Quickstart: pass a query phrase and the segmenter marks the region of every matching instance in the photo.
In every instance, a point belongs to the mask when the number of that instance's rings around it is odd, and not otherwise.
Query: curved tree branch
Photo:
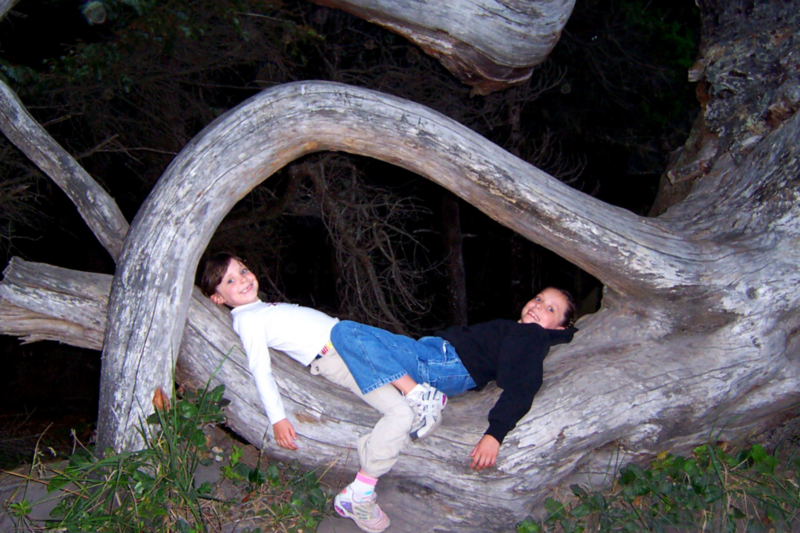
[[[122,249],[122,244],[128,229],[128,224],[112,197],[48,134],[46,130],[33,119],[12,90],[0,79],[0,130],[68,195],[75,205],[84,220],[109,254],[116,260]]]
[[[485,95],[521,82],[529,78],[534,67],[545,60],[557,42],[574,6],[574,0],[538,0],[534,3],[502,0],[456,1],[407,0],[399,2],[395,0],[311,0],[318,4],[338,8],[404,36],[437,59],[461,81],[474,87],[474,92]]]
[[[136,445],[134,433],[125,431],[146,414],[154,388],[168,390],[186,316],[193,275],[202,252],[225,213],[253,187],[296,158],[315,151],[340,150],[373,157],[405,167],[444,186],[516,232],[555,251],[621,292],[656,292],[699,283],[691,262],[711,259],[712,253],[664,230],[656,221],[645,219],[603,203],[570,188],[453,121],[417,104],[368,90],[326,82],[298,82],[266,91],[247,101],[207,127],[175,159],[140,210],[125,244],[112,291],[102,373],[99,430],[101,444],[123,449]]]

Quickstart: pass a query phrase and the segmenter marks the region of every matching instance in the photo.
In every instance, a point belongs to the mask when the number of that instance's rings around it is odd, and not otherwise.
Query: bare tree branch
[[[0,130],[67,194],[76,206],[79,212],[99,241],[115,260],[121,252],[122,244],[128,229],[128,224],[113,199],[30,115],[12,90],[0,80]]]

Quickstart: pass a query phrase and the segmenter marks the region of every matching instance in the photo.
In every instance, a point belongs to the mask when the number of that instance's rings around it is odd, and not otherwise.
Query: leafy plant
[[[117,454],[108,448],[101,457],[90,448],[80,445],[61,468],[45,467],[38,447],[28,475],[18,475],[26,480],[4,508],[18,523],[39,529],[30,516],[34,508],[46,500],[58,501],[47,527],[69,532],[100,531],[118,532],[167,531],[190,533],[206,531],[208,525],[223,515],[237,522],[244,533],[260,533],[262,529],[300,532],[314,530],[325,514],[329,502],[314,472],[302,472],[296,466],[275,462],[262,466],[263,457],[259,456],[254,468],[247,465],[242,447],[234,446],[229,456],[229,464],[221,468],[221,481],[213,487],[208,481],[198,486],[194,475],[199,465],[209,466],[224,453],[217,447],[212,448],[204,430],[207,425],[224,423],[224,385],[210,390],[177,392],[175,405],[171,406],[167,396],[159,388],[153,399],[155,411],[138,430],[148,446],[141,451]],[[48,496],[38,501],[29,499],[27,488],[31,483],[47,483]],[[211,496],[225,493],[223,499]]]
[[[224,422],[223,408],[228,402],[223,399],[224,385],[197,393],[186,391],[178,399],[174,406],[170,407],[163,392],[157,392],[154,402],[156,410],[139,429],[148,446],[142,451],[117,454],[108,448],[102,457],[81,446],[70,458],[66,466],[48,481],[48,492],[69,489],[51,514],[61,528],[70,531],[143,531],[171,530],[191,532],[205,530],[200,500],[209,497],[211,486],[207,483],[194,487],[194,473],[198,465],[207,456],[208,446],[203,430],[207,424]]]
[[[800,481],[796,475],[800,462],[792,457],[785,473],[779,474],[779,460],[758,444],[734,454],[728,454],[724,444],[705,444],[694,449],[690,458],[663,453],[646,469],[632,464],[621,469],[612,488],[601,492],[577,485],[570,487],[574,498],[567,502],[548,497],[544,505],[548,515],[544,521],[527,520],[517,525],[517,533],[532,533],[562,531],[568,533],[590,531],[614,532],[619,531],[712,531],[717,532],[756,531],[792,531],[800,516]]]

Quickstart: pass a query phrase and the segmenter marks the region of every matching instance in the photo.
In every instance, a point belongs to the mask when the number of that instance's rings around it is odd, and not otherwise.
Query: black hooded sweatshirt
[[[455,326],[436,332],[435,335],[448,341],[455,349],[462,362],[477,385],[473,390],[481,390],[494,379],[503,392],[489,414],[489,427],[485,434],[494,436],[501,444],[507,434],[530,409],[533,399],[543,383],[543,362],[551,346],[572,341],[576,328],[569,328],[561,330],[545,329],[535,323],[523,324],[510,320],[499,319],[467,327]]]

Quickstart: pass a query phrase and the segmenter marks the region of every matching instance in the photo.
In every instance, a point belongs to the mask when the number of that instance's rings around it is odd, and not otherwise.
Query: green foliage
[[[678,530],[727,532],[744,531],[790,531],[800,515],[800,497],[797,473],[800,462],[792,457],[787,474],[778,475],[779,460],[758,444],[733,455],[727,453],[722,445],[709,444],[695,448],[690,458],[662,453],[646,470],[634,464],[621,469],[612,488],[605,491],[592,490],[578,485],[571,486],[573,497],[568,503],[549,498],[544,502],[548,517],[542,522],[527,520],[517,525],[517,533],[561,531],[568,533],[590,531],[614,532],[639,531],[665,532]]]
[[[222,467],[222,476],[237,484],[245,485],[251,494],[257,493],[270,503],[267,508],[259,510],[258,514],[271,516],[273,519],[290,521],[302,527],[314,529],[321,521],[328,506],[328,498],[320,488],[319,481],[314,472],[300,473],[294,465],[272,464],[263,469],[260,457],[255,467],[251,468],[241,461],[243,451],[235,446],[229,458],[229,465]]]
[[[7,84],[12,82],[18,84],[22,84],[35,83],[38,79],[38,74],[32,69],[28,67],[10,64],[10,63],[0,58],[0,79]]]
[[[259,533],[263,531],[312,532],[325,516],[329,501],[314,472],[302,472],[294,465],[271,463],[263,468],[261,456],[253,468],[244,463],[244,449],[234,445],[228,465],[221,468],[222,480],[213,487],[208,481],[197,487],[195,473],[199,464],[211,465],[223,453],[217,448],[210,448],[204,427],[224,422],[223,408],[229,402],[223,398],[224,386],[209,391],[181,393],[174,406],[158,409],[139,430],[146,441],[148,448],[137,452],[116,454],[109,448],[101,458],[88,448],[79,447],[60,470],[44,468],[40,461],[35,461],[27,478],[28,483],[38,482],[44,471],[53,473],[47,480],[48,498],[58,501],[47,527],[69,532],[121,532],[168,531],[187,533],[204,532],[224,514],[226,521],[239,522],[242,533]],[[5,506],[9,513],[32,530],[38,527],[29,516],[36,505],[44,501],[31,501],[27,496],[27,484],[23,484],[18,500]],[[217,494],[226,494],[227,501],[216,498]],[[222,490],[218,485],[227,484]]]
[[[199,487],[194,487],[194,473],[201,460],[208,452],[203,428],[210,423],[220,423],[225,420],[221,410],[228,402],[222,398],[224,387],[220,386],[210,391],[205,390],[198,394],[187,392],[169,409],[158,410],[146,420],[150,427],[144,425],[138,429],[147,442],[147,448],[137,452],[116,454],[109,448],[101,458],[87,448],[80,448],[70,458],[65,468],[49,480],[48,492],[64,490],[67,494],[50,514],[67,531],[134,531],[175,529],[179,531],[201,531],[205,529],[200,500],[208,497],[210,486],[206,483]]]
[[[32,504],[25,497],[21,502],[9,504],[10,513],[17,518],[21,518],[27,516],[32,512],[33,508]]]

